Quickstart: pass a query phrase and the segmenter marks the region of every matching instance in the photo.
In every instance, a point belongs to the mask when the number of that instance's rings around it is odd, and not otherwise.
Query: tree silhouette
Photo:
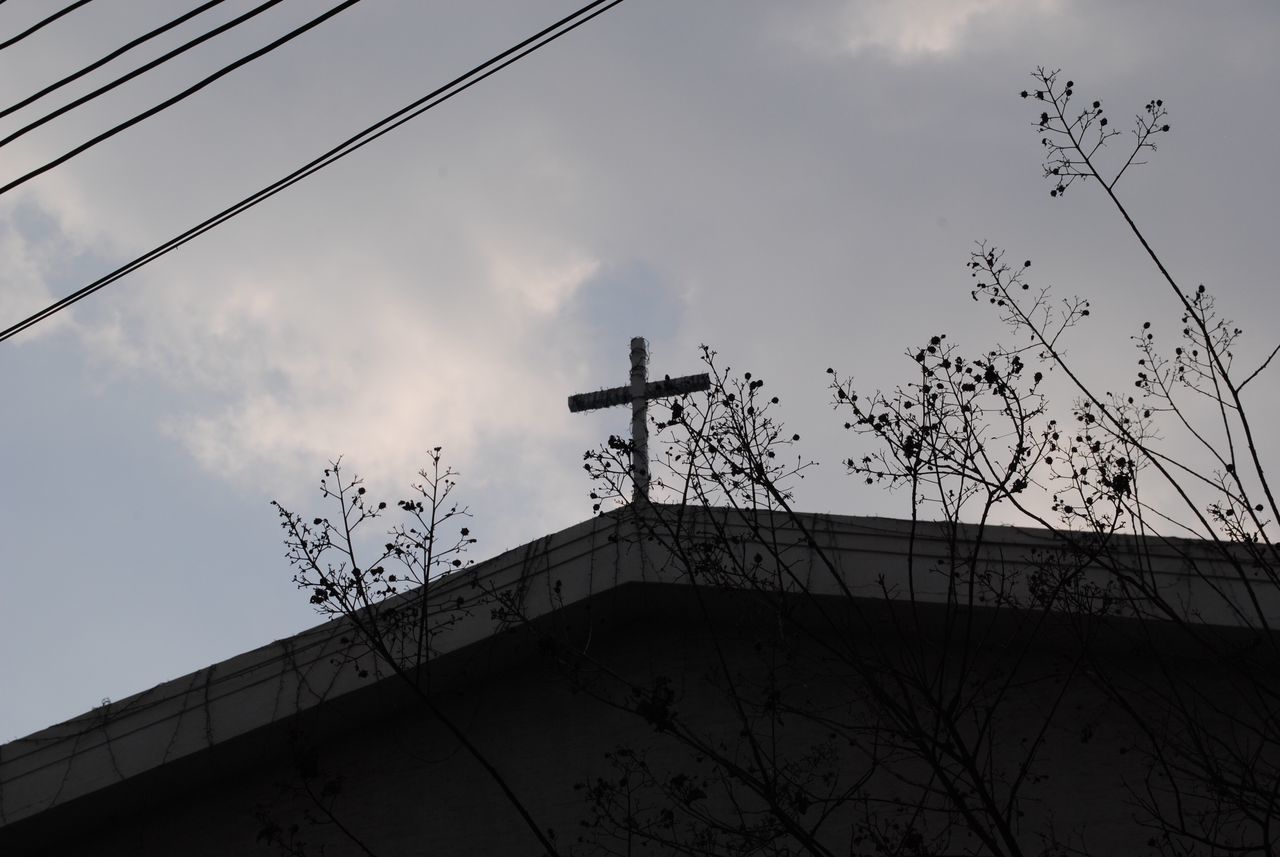
[[[389,502],[369,500],[362,479],[346,474],[340,459],[331,463],[320,482],[321,497],[335,508],[333,517],[315,517],[309,523],[274,500],[285,535],[286,555],[294,570],[294,581],[321,614],[349,622],[351,637],[343,638],[350,667],[362,677],[392,675],[410,690],[418,704],[442,725],[500,789],[509,804],[550,856],[559,853],[545,827],[538,824],[494,763],[436,701],[430,689],[427,665],[432,657],[432,637],[455,624],[485,599],[483,592],[442,603],[432,602],[429,581],[471,566],[463,557],[475,540],[468,526],[458,526],[470,513],[452,501],[457,473],[443,464],[440,446],[430,452],[430,466],[421,471],[410,496],[395,503],[402,520],[385,531],[386,540],[370,561],[362,558],[360,539],[368,525],[384,517]],[[341,776],[328,778],[316,788],[310,781],[319,775],[313,765],[299,765],[302,785],[292,790],[307,799],[306,819],[314,825],[319,816],[336,825],[346,839],[368,855],[373,853],[358,835],[342,824],[334,803],[341,790]],[[265,810],[261,837],[285,854],[306,854],[306,843],[295,826],[283,827]]]
[[[520,596],[478,586],[467,603],[431,603],[433,570],[460,568],[470,531],[455,527],[451,471],[441,469],[439,451],[376,560],[359,563],[353,531],[383,513],[334,463],[321,490],[341,514],[311,522],[280,508],[296,580],[321,611],[353,620],[353,668],[392,671],[432,701],[417,675],[432,656],[433,629],[475,609],[537,634],[573,689],[652,727],[652,745],[618,744],[579,787],[586,819],[573,853],[724,855],[939,854],[1057,855],[1095,850],[1080,827],[1057,825],[1063,793],[1052,781],[1076,752],[1126,755],[1124,765],[1096,767],[1096,792],[1124,799],[1148,849],[1167,854],[1274,854],[1280,842],[1280,713],[1277,506],[1265,467],[1269,426],[1257,423],[1251,399],[1280,345],[1243,370],[1235,368],[1242,331],[1222,315],[1206,286],[1186,287],[1173,276],[1118,195],[1121,179],[1143,163],[1169,128],[1164,100],[1151,99],[1137,115],[1131,137],[1113,127],[1099,99],[1078,107],[1074,82],[1042,67],[1022,97],[1033,102],[1051,197],[1096,185],[1155,266],[1165,299],[1130,337],[1132,376],[1097,384],[1066,347],[1091,321],[1092,302],[1033,282],[1030,264],[989,243],[978,243],[967,262],[969,295],[1003,321],[1010,342],[968,351],[941,330],[906,352],[910,378],[894,388],[866,390],[836,368],[827,369],[832,408],[851,438],[843,466],[857,482],[907,494],[911,517],[899,527],[900,560],[865,586],[854,581],[831,540],[793,506],[792,486],[813,466],[781,419],[782,402],[753,373],[735,373],[704,347],[710,392],[671,400],[650,417],[662,452],[651,468],[655,501],[634,501],[629,445],[615,441],[585,454],[594,510],[619,521],[618,538],[660,556],[660,573],[685,585],[697,606],[697,676],[622,670],[564,629],[532,623]],[[508,798],[550,854],[556,849],[508,788]],[[1011,540],[1007,522],[1035,528],[1035,540]],[[1177,323],[1171,349],[1157,335],[1171,320]],[[1103,160],[1123,139],[1125,147],[1108,169]]]
[[[1274,853],[1280,812],[1276,508],[1246,388],[1266,370],[1280,345],[1241,372],[1234,367],[1241,330],[1220,314],[1207,286],[1185,287],[1171,273],[1118,195],[1119,183],[1170,131],[1163,99],[1153,99],[1137,115],[1128,145],[1110,172],[1101,165],[1107,146],[1124,136],[1111,125],[1099,100],[1077,109],[1073,82],[1037,69],[1034,88],[1020,93],[1041,108],[1037,125],[1052,197],[1062,199],[1068,187],[1097,184],[1159,272],[1179,344],[1160,347],[1152,322],[1144,322],[1130,340],[1137,353],[1127,395],[1096,387],[1065,346],[1093,311],[1090,301],[1031,282],[1030,264],[980,242],[968,260],[971,298],[992,307],[1013,342],[967,354],[941,331],[907,352],[914,378],[889,392],[859,390],[852,379],[828,368],[834,408],[862,451],[844,459],[848,472],[867,484],[908,492],[911,511],[910,569],[899,590],[885,582],[882,596],[905,608],[890,612],[898,647],[848,640],[832,650],[830,673],[848,677],[847,699],[865,701],[863,716],[843,724],[861,737],[863,747],[894,747],[892,759],[867,751],[836,766],[877,788],[886,767],[919,771],[891,812],[885,802],[856,830],[877,852],[1022,854],[1069,848],[1088,850],[1060,834],[1029,824],[1027,806],[1045,797],[1036,787],[1049,772],[1041,761],[1047,735],[1075,729],[1086,744],[1095,724],[1074,722],[1059,708],[1070,687],[1083,681],[1129,718],[1132,749],[1144,759],[1135,780],[1112,783],[1135,806],[1137,822],[1151,830],[1148,846],[1168,853]],[[704,351],[714,387],[705,400],[677,403],[656,428],[667,433],[666,486],[680,502],[648,510],[647,536],[665,542],[690,577],[777,597],[812,585],[802,581],[792,548],[801,543],[840,586],[834,561],[792,508],[788,483],[810,465],[790,449],[797,440],[774,415],[780,400],[763,391],[763,380],[716,369],[715,353]],[[1012,520],[1051,537],[1050,547],[1018,556],[1008,567],[992,561],[990,523]],[[597,502],[625,497],[626,462],[604,447],[588,456]],[[755,786],[783,831],[786,812],[800,819],[798,807],[771,802],[791,759],[772,759],[773,775]],[[611,827],[655,838],[651,828],[612,810],[618,791],[597,786],[593,793]],[[737,526],[698,532],[690,507],[725,510]],[[1064,409],[1048,398],[1049,376],[1056,374],[1075,398]],[[751,545],[777,546],[746,561],[729,548],[744,531]],[[928,533],[942,532],[947,543],[941,558],[916,548]],[[1059,642],[1052,668],[1029,654],[1046,638]],[[744,712],[741,735],[759,756],[760,740]],[[826,853],[796,836],[781,852]],[[945,590],[945,606],[926,605],[922,590]],[[818,718],[816,710],[791,707],[789,718]],[[1176,566],[1185,584],[1169,587],[1169,566]],[[860,738],[834,730],[844,748]],[[846,592],[852,611],[865,602]],[[854,806],[869,795],[843,795]]]

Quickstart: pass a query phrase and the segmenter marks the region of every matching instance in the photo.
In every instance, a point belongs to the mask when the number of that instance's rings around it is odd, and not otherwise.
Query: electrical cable
[[[242,66],[272,51],[355,4],[361,0],[345,0],[324,13],[289,32],[261,48],[234,61],[175,95],[88,140],[50,161],[1,186],[0,195],[65,162],[117,134],[181,101]],[[0,140],[1,147],[29,129],[24,129]],[[256,12],[263,7],[276,4],[282,0],[269,0],[251,12]],[[34,123],[42,124],[47,118]]]
[[[76,0],[76,1],[33,25],[26,30],[21,32],[5,41],[0,43],[0,50],[7,48],[31,35],[51,23],[92,1],[90,0]]]
[[[146,265],[329,165],[341,159],[432,108],[448,100],[616,6],[624,0],[594,0],[578,10],[366,128],[287,175],[67,296],[0,332],[0,342],[4,341]]]
[[[106,93],[165,62],[279,4],[283,0],[267,0],[258,6],[145,64],[30,123],[0,140],[1,147],[29,132],[83,104]],[[4,116],[26,104],[41,94],[41,92],[0,113],[0,117]],[[229,69],[225,67],[220,73],[225,73]],[[212,81],[206,79],[205,84]]]
[[[64,77],[16,103],[0,111],[1,119],[93,71],[147,41],[226,1],[227,0],[209,0],[192,10],[136,38],[102,57],[98,60]]]

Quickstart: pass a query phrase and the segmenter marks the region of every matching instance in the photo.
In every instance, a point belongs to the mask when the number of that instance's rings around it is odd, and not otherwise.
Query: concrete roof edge
[[[93,710],[0,747],[0,828],[297,714],[318,704],[370,686],[343,667],[344,637],[352,633],[349,620],[338,618]],[[471,599],[470,593],[520,592],[525,618],[533,619],[631,582],[674,582],[665,550],[637,536],[634,508],[628,507],[581,522],[431,582],[425,595],[437,603]],[[904,572],[904,542],[914,537],[916,549],[925,556],[943,555],[950,537],[945,524],[826,514],[773,515],[762,513],[771,532],[794,532],[791,549],[806,551],[809,537],[837,557],[842,575],[859,583],[871,598],[879,588],[876,575]],[[504,624],[487,611],[460,608],[457,617],[433,636],[433,656],[439,658],[493,636]],[[1007,556],[1015,565],[1029,552],[1059,545],[1048,531],[996,526],[986,528],[984,539],[991,556]],[[686,520],[696,528],[720,524],[750,532],[750,524],[734,511],[655,504],[645,512],[649,525],[691,511]],[[1203,553],[1204,545],[1182,540],[1154,552],[1165,574],[1176,577],[1188,552]],[[809,568],[818,589],[822,570]],[[962,539],[973,533],[972,525],[963,526]],[[421,591],[397,597],[418,598]]]
[[[339,617],[161,684],[0,746],[0,827],[280,720],[288,718],[315,705],[369,686],[331,661],[348,647],[341,640],[352,633],[349,620]],[[536,553],[555,563],[570,562],[597,550],[600,534],[613,520],[601,515],[482,561],[466,571],[434,579],[428,591],[445,598],[475,578],[502,587]],[[483,618],[435,646],[439,655],[493,631]]]

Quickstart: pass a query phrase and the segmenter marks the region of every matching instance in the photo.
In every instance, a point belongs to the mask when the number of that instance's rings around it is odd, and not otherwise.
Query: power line
[[[361,0],[345,0],[327,11],[261,48],[234,61],[179,93],[94,137],[48,162],[1,186],[0,195],[71,159],[126,129],[172,106],[240,67],[272,51],[355,4]],[[15,138],[16,133],[0,141],[0,146]],[[263,6],[274,5],[282,0],[268,0]]]
[[[92,72],[114,59],[151,39],[226,1],[224,0],[209,0],[192,10],[134,39],[86,66],[64,77],[5,109],[0,111],[1,119],[68,84]]]
[[[430,109],[452,98],[492,75],[620,4],[624,0],[594,0],[578,10],[366,128],[296,170],[67,296],[0,332],[0,341],[4,341],[146,265],[329,165],[343,158]]]
[[[0,50],[7,48],[31,35],[51,23],[92,1],[90,0],[76,0],[76,1],[33,25],[26,30],[21,32],[5,41],[0,43]]]
[[[77,99],[30,123],[0,140],[0,146],[5,145],[29,132],[83,104],[108,92],[167,61],[279,4],[283,0],[267,0],[258,6],[168,52]],[[38,98],[45,90],[1,112],[0,118]],[[224,67],[219,74],[225,74],[230,68]],[[92,70],[93,66],[81,71]],[[205,84],[212,81],[206,78]]]

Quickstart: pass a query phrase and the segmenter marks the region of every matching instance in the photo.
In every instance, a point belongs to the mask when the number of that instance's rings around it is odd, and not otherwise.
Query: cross
[[[605,408],[630,403],[632,407],[632,448],[633,502],[648,500],[649,474],[647,444],[647,400],[706,390],[710,388],[710,376],[706,373],[675,378],[666,375],[662,381],[647,381],[647,341],[642,337],[631,338],[630,349],[631,368],[629,385],[569,396],[568,406],[571,413]]]

